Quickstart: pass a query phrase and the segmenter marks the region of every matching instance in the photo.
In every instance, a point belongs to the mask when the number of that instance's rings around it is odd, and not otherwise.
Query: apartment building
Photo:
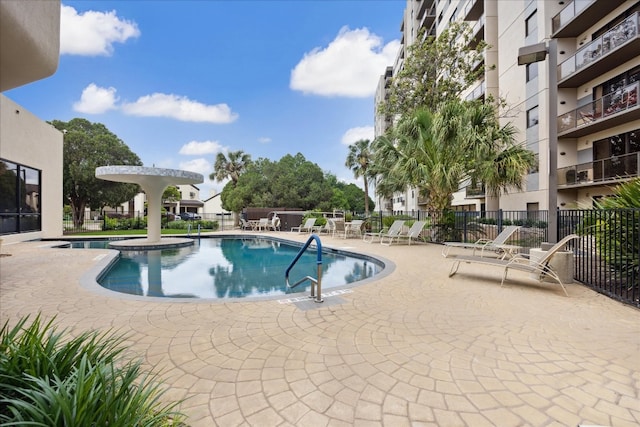
[[[45,237],[56,237],[62,234],[63,193],[62,189],[63,151],[63,134],[4,95],[0,95],[0,237],[5,244]],[[19,1],[0,1],[0,91],[4,91],[45,78],[53,74],[58,67],[60,31],[60,2],[55,0],[45,2]]]
[[[380,81],[375,103],[383,99],[391,78],[402,66],[409,44],[414,42],[421,28],[425,28],[427,36],[436,36],[454,21],[468,21],[473,30],[474,42],[484,40],[491,46],[484,55],[486,69],[484,78],[472,85],[465,96],[469,99],[483,98],[489,94],[506,100],[509,112],[502,120],[512,122],[519,131],[516,139],[538,154],[538,166],[527,175],[525,189],[521,192],[511,191],[497,199],[488,198],[482,190],[462,183],[460,191],[454,195],[453,206],[461,210],[546,210],[554,201],[549,192],[557,195],[555,203],[559,209],[591,207],[594,200],[609,195],[614,185],[640,175],[640,108],[638,102],[640,78],[640,2],[636,0],[576,0],[570,1],[514,0],[408,0],[401,26],[402,47],[395,63],[386,70]],[[386,209],[408,212],[424,208],[423,201],[410,189],[381,204]],[[538,62],[518,65],[521,48],[540,44],[550,53]],[[378,136],[389,126],[389,119],[377,115],[375,129]]]

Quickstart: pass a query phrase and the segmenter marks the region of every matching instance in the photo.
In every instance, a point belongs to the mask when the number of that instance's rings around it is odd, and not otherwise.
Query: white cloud
[[[333,41],[324,49],[318,47],[307,53],[291,72],[290,88],[304,93],[325,96],[367,97],[374,96],[378,81],[387,66],[393,64],[400,45],[399,40],[394,40],[383,46],[381,38],[369,32],[367,28],[351,30],[347,27],[343,27]]]
[[[213,163],[205,158],[198,158],[179,163],[179,169],[202,174],[206,181],[209,175],[213,170]]]
[[[357,127],[349,129],[344,133],[341,140],[342,144],[346,145],[350,145],[361,139],[367,139],[373,141],[375,134],[374,127],[370,126],[365,127]]]
[[[179,154],[186,155],[200,155],[211,154],[219,152],[223,150],[222,145],[217,141],[191,141],[181,147]]]
[[[115,104],[118,99],[116,96],[116,89],[112,87],[106,88],[100,87],[93,83],[90,83],[83,91],[80,100],[73,104],[73,109],[78,112],[90,114],[100,114],[116,108]]]
[[[272,140],[271,138],[267,137],[260,137],[259,139],[258,137],[258,142],[264,144],[270,143]]]
[[[232,112],[229,106],[225,104],[208,105],[195,101],[191,100],[186,97],[172,94],[155,93],[143,96],[133,103],[123,103],[122,108],[123,112],[131,115],[153,117],[167,117],[187,122],[204,122],[220,124],[225,123],[230,123],[236,120],[238,115]]]
[[[80,14],[71,6],[62,5],[61,10],[60,35],[60,54],[65,54],[91,56],[108,56],[112,54],[114,42],[123,43],[130,38],[138,37],[140,32],[135,22],[121,19],[117,16],[115,11],[108,12],[88,11]]]

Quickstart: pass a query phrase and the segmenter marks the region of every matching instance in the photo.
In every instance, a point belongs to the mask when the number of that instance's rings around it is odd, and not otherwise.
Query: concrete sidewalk
[[[79,279],[103,259],[108,250],[76,250],[43,248],[44,241],[1,246],[10,256],[0,258],[0,320],[14,322],[26,315],[41,312],[46,319],[57,315],[57,325],[77,330],[112,329],[129,333],[131,354],[144,358],[148,366],[163,372],[162,377],[170,387],[167,398],[186,400],[181,407],[191,426],[377,426],[575,426],[579,424],[614,426],[636,426],[640,424],[640,310],[626,306],[577,284],[567,286],[570,298],[564,296],[559,285],[538,283],[517,272],[500,288],[501,271],[491,267],[463,266],[455,277],[447,278],[451,263],[440,255],[441,246],[429,244],[385,246],[322,236],[323,245],[385,257],[396,264],[395,271],[382,279],[351,288],[352,292],[330,297],[309,309],[275,300],[226,302],[138,301],[84,288]],[[283,232],[269,234],[303,242],[307,236]]]

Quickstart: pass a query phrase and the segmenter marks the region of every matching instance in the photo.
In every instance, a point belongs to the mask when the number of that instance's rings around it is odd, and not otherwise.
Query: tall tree
[[[222,181],[226,179],[230,179],[234,186],[237,183],[240,176],[251,162],[251,156],[240,150],[228,153],[228,158],[222,153],[217,154],[214,166],[214,172],[210,175],[210,179],[218,181]]]
[[[224,188],[221,195],[223,207],[230,210],[239,211],[244,207],[276,207],[299,208],[306,210],[314,209],[320,206],[326,206],[332,196],[332,190],[327,184],[322,170],[319,166],[306,160],[302,154],[298,152],[295,156],[287,155],[276,162],[261,158],[250,164],[234,186],[231,180]]]
[[[386,99],[378,107],[380,113],[392,118],[410,114],[419,107],[435,112],[440,104],[458,99],[465,89],[484,75],[485,69],[483,52],[487,47],[486,42],[472,43],[473,33],[469,23],[451,23],[438,37],[427,37],[419,36],[415,43],[410,45],[402,69],[393,77]]]
[[[430,211],[438,211],[449,208],[453,194],[466,179],[484,183],[491,196],[507,191],[510,187],[521,188],[526,174],[535,164],[535,155],[514,141],[515,128],[510,124],[500,127],[494,105],[456,100],[447,103],[434,113],[426,109],[419,109],[409,116],[405,116],[389,134],[377,139],[375,143],[375,170],[380,176],[379,191],[403,191],[408,185],[418,188],[422,196],[428,198]]]
[[[251,163],[251,156],[240,150],[228,153],[228,158],[222,153],[217,154],[214,166],[214,172],[210,175],[210,179],[220,182],[226,179],[230,179],[230,183],[233,189],[236,185],[240,177]],[[242,205],[238,207],[236,203],[232,204],[227,204],[228,207],[234,205],[235,209],[231,209],[234,214],[234,223],[239,224],[239,215]],[[224,207],[224,199],[221,194],[221,198]]]
[[[74,225],[79,226],[84,223],[84,211],[87,206],[93,209],[101,209],[106,206],[116,206],[133,198],[141,190],[137,184],[120,183],[102,180],[95,177],[95,169],[100,166],[119,165],[142,165],[141,160],[124,142],[100,123],[92,123],[85,119],[75,118],[68,122],[56,120],[50,122],[53,126],[64,133],[63,156],[63,191],[65,200],[71,205],[73,216]]]
[[[373,153],[372,152],[370,139],[360,139],[353,144],[349,145],[349,152],[345,164],[345,166],[352,170],[356,179],[362,177],[364,181],[364,199],[365,215],[369,216],[369,192],[368,188],[369,180],[373,178],[371,174],[370,164],[371,165]]]

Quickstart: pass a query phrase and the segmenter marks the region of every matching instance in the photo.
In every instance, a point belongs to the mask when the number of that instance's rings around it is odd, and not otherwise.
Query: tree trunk
[[[365,208],[365,216],[368,217],[369,215],[369,205],[368,186],[368,181],[366,177],[364,177],[364,190],[365,196],[364,194],[365,200],[364,204]]]
[[[83,201],[73,201],[72,199],[71,204],[73,219],[74,227],[77,228],[82,227],[84,223],[84,213],[86,205]]]

